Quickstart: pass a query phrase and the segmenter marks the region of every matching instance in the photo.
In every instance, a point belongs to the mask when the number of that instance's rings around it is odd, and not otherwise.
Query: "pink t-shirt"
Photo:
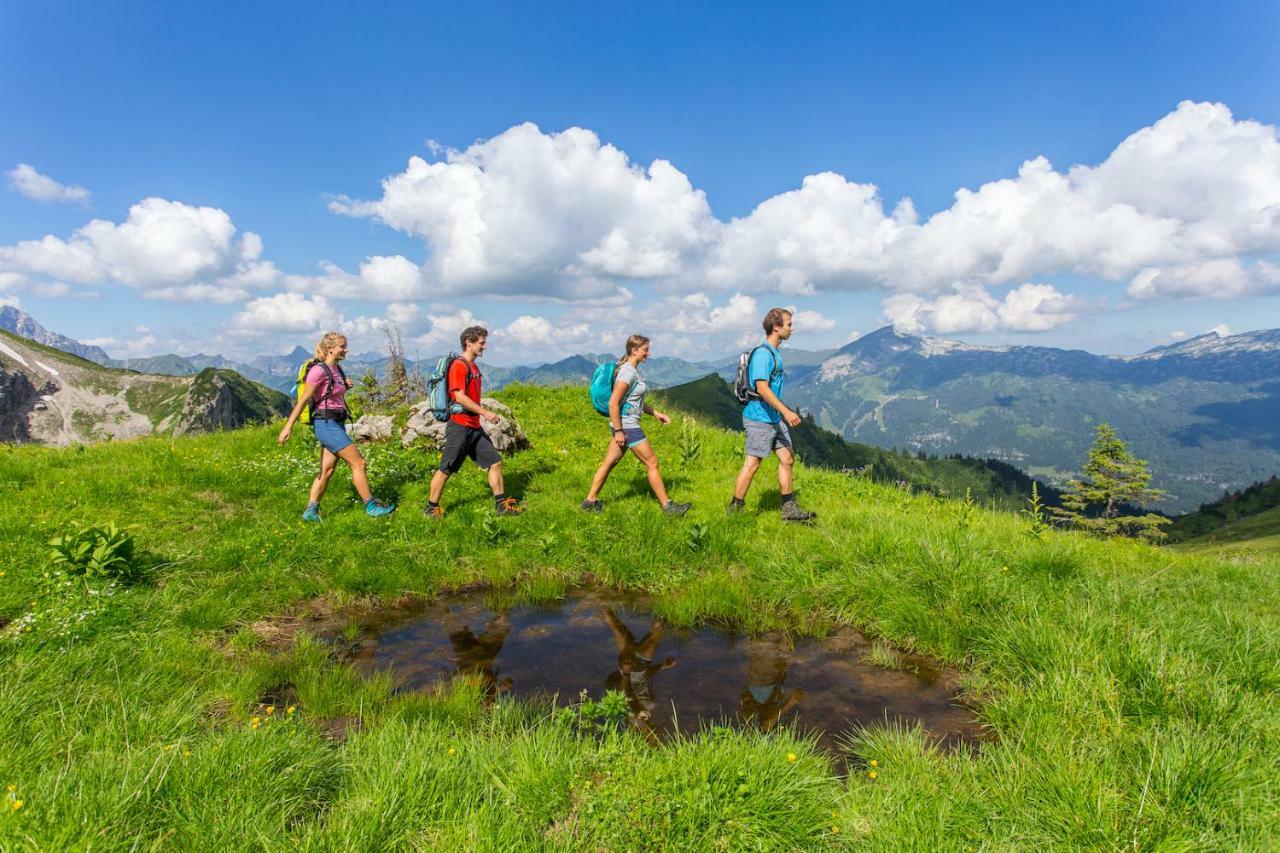
[[[347,388],[343,381],[343,377],[337,366],[329,368],[334,380],[331,388],[325,366],[321,364],[316,364],[309,368],[305,378],[307,384],[316,386],[313,398],[316,410],[345,410],[345,395]]]

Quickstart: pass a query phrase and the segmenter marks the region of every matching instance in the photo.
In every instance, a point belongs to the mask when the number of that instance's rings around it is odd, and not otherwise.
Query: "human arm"
[[[613,440],[620,447],[625,446],[626,442],[625,434],[621,426],[621,410],[622,402],[629,390],[629,384],[624,381],[615,381],[609,403],[609,416]]]
[[[797,426],[801,423],[801,417],[783,403],[771,389],[767,380],[757,379],[755,383],[756,392],[764,403],[772,407],[780,413],[787,424],[792,427]]]
[[[285,444],[290,438],[292,429],[303,409],[314,395],[318,383],[306,382],[302,393],[287,419],[278,437],[278,443]]]
[[[459,389],[453,392],[453,398],[464,410],[491,422],[495,423],[501,418],[498,414],[484,407],[472,399],[463,390]]]
[[[670,423],[670,417],[664,413],[658,411],[651,406],[646,404],[643,409],[644,412],[654,417],[661,424],[665,425]]]

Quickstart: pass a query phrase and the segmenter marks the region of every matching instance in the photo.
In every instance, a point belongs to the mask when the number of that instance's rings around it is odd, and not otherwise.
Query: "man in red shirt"
[[[449,477],[460,469],[465,458],[470,458],[488,472],[488,481],[494,496],[496,514],[501,515],[518,515],[524,510],[518,500],[505,494],[501,457],[481,427],[481,418],[495,424],[501,416],[482,406],[482,375],[475,362],[487,346],[487,330],[479,326],[471,326],[459,335],[463,354],[449,366],[446,382],[447,398],[461,407],[462,411],[451,415],[446,425],[444,447],[439,467],[430,484],[427,515],[440,519],[445,514],[438,503]]]

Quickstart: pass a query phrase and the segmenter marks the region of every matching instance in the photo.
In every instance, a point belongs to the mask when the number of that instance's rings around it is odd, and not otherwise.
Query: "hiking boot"
[[[432,519],[443,519],[446,514],[442,506],[431,506],[429,505],[423,509],[424,515]]]
[[[309,504],[302,515],[302,519],[307,522],[321,522],[323,518],[321,518],[318,504]]]
[[[691,503],[679,503],[669,500],[662,507],[663,513],[670,516],[683,516],[691,507]]]
[[[804,522],[809,522],[816,518],[816,513],[800,508],[797,502],[790,501],[782,505],[780,513],[781,519],[785,521]]]
[[[371,498],[365,505],[365,510],[367,515],[374,518],[387,516],[391,514],[395,511],[396,507],[394,503],[385,503],[375,498]]]
[[[599,513],[602,512],[601,500],[596,500],[583,500],[580,506],[580,509],[585,512]]]
[[[524,507],[520,504],[519,500],[513,497],[508,497],[495,506],[495,514],[499,516],[516,516],[523,513]]]
[[[744,503],[740,503],[732,500],[726,509],[726,515],[734,515],[741,512],[745,512],[746,508]]]

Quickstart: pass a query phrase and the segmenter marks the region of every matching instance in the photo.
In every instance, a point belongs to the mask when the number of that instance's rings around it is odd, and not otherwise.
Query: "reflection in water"
[[[895,721],[918,723],[936,740],[947,746],[976,743],[982,728],[971,711],[958,703],[959,674],[911,653],[901,655],[911,667],[892,671],[865,662],[872,643],[851,628],[833,631],[824,639],[792,638],[784,632],[749,636],[717,625],[677,629],[662,623],[640,597],[589,589],[554,603],[489,609],[482,591],[421,603],[416,609],[391,611],[368,623],[348,659],[365,671],[391,671],[401,690],[431,690],[457,673],[477,673],[489,695],[508,693],[525,698],[556,696],[559,703],[574,701],[585,690],[597,700],[607,688],[626,695],[632,724],[650,740],[677,729],[691,735],[710,722],[732,722],[768,731],[787,724],[817,735],[820,743],[835,750],[838,737],[856,724],[873,726]]]
[[[650,629],[639,641],[609,607],[602,611],[618,649],[617,668],[606,680],[606,688],[624,692],[630,705],[632,724],[647,737],[655,740],[657,734],[652,722],[656,702],[652,689],[652,679],[655,674],[676,665],[676,658],[668,657],[660,663],[653,663],[664,627],[657,617],[652,618]]]
[[[449,608],[442,621],[453,649],[458,672],[479,675],[485,695],[505,693],[511,688],[513,681],[510,676],[498,680],[498,668],[495,663],[511,631],[507,610],[492,615],[485,630],[478,636],[473,633],[469,624],[463,624],[463,614]]]
[[[739,713],[745,723],[758,725],[760,729],[767,732],[775,727],[782,715],[799,704],[804,697],[804,691],[798,688],[786,694],[783,685],[787,672],[791,646],[783,633],[774,631],[747,640],[747,689],[742,692],[739,702]]]

